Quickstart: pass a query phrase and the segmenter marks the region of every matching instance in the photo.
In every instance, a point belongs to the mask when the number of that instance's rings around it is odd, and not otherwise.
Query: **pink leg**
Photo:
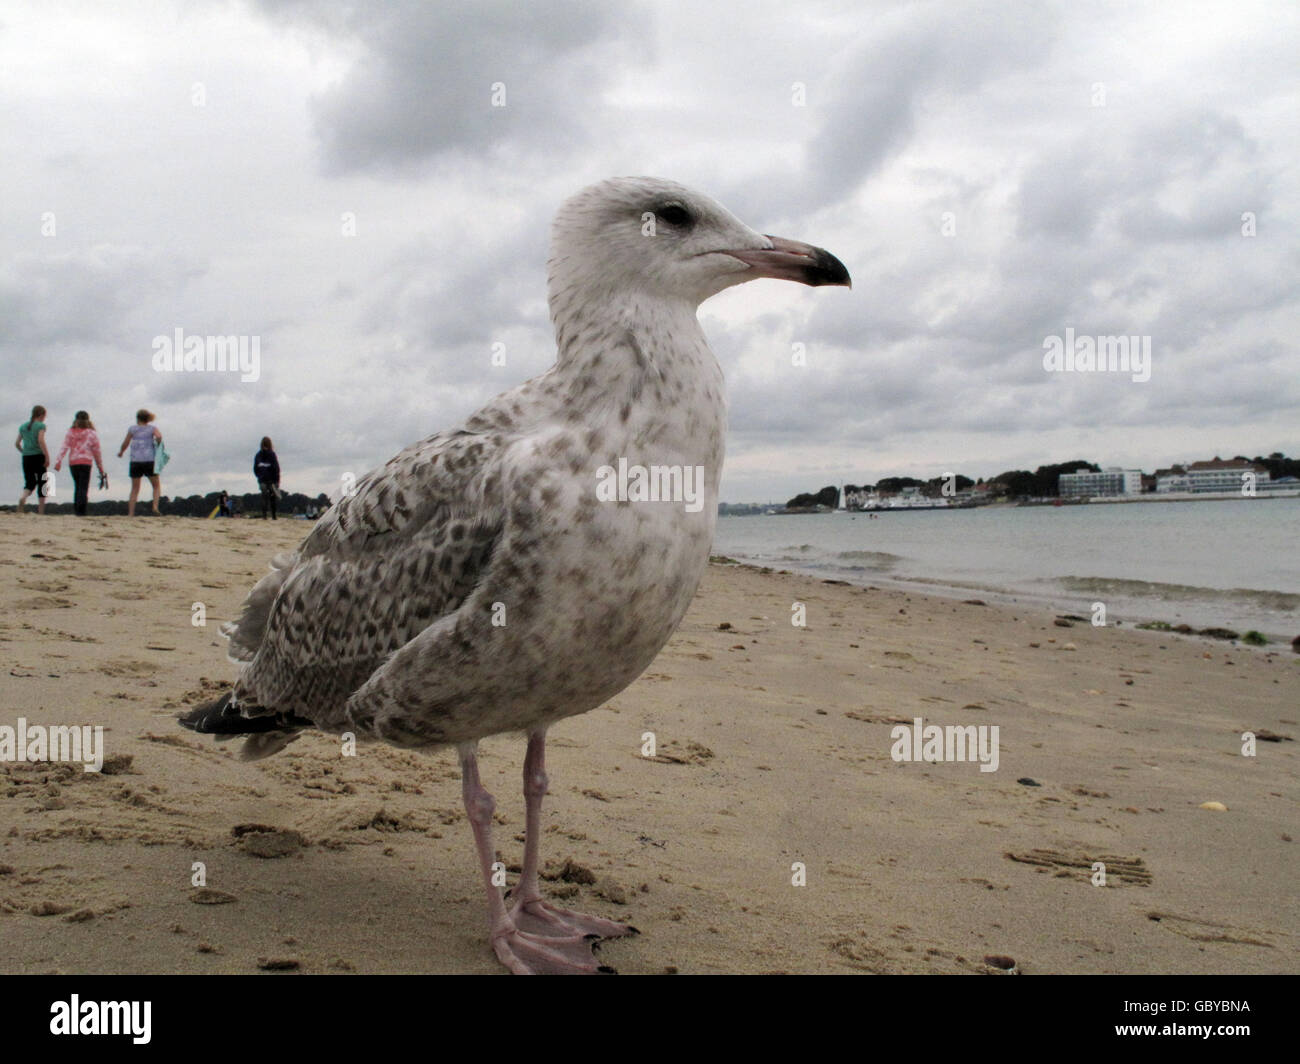
[[[519,929],[505,908],[499,887],[493,883],[495,857],[491,827],[495,801],[480,783],[476,754],[476,742],[459,746],[464,804],[473,829],[484,884],[487,894],[491,944],[499,960],[514,974],[591,974],[613,971],[597,963],[591,951],[590,940],[581,933],[571,932],[565,936],[543,938]]]
[[[575,933],[591,937],[608,938],[640,933],[636,928],[598,917],[585,915],[551,905],[542,898],[539,887],[537,870],[538,866],[542,800],[548,791],[549,780],[545,770],[545,729],[530,732],[524,766],[524,792],[526,803],[526,830],[524,863],[520,880],[512,896],[515,901],[509,913],[517,926],[539,936],[569,936]]]

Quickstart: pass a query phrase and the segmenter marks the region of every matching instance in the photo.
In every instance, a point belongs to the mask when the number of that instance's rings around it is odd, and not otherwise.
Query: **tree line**
[[[159,507],[166,516],[208,517],[219,504],[221,492],[215,491],[204,494],[185,497],[162,496]],[[320,515],[332,504],[329,497],[322,493],[315,497],[286,492],[279,498],[278,507],[281,517],[297,514]],[[250,516],[261,516],[261,497],[258,492],[229,495],[235,512]],[[108,516],[125,515],[127,511],[127,500],[102,500],[88,504],[88,516]],[[46,505],[46,513],[73,513],[72,500],[63,502],[51,498]]]
[[[1062,474],[1084,471],[1101,472],[1099,464],[1080,459],[1062,463],[1043,465],[1034,470],[1009,470],[989,479],[993,494],[1014,498],[1039,498],[1059,495],[1059,479]],[[925,497],[943,496],[948,477],[936,477],[926,480],[909,477],[887,477],[874,484],[845,485],[845,492],[874,492],[888,494],[900,492],[904,487],[917,487]],[[1300,460],[1286,457],[1280,452],[1274,452],[1266,457],[1249,458],[1242,455],[1233,456],[1233,461],[1247,462],[1267,468],[1273,481],[1288,476],[1300,477]],[[957,474],[954,483],[954,491],[962,491],[985,482]],[[1183,466],[1172,466],[1175,471],[1183,471]],[[806,499],[812,496],[800,495],[796,499]],[[823,489],[820,496],[832,489]],[[797,505],[793,499],[789,505]]]

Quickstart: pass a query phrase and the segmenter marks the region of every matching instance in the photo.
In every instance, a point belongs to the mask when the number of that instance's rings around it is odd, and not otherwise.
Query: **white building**
[[[1058,491],[1061,498],[1082,498],[1096,496],[1138,495],[1142,491],[1142,473],[1136,469],[1125,470],[1118,467],[1112,467],[1099,472],[1082,471],[1059,475]]]
[[[1271,480],[1270,473],[1265,467],[1258,467],[1249,461],[1217,459],[1192,463],[1187,470],[1188,490],[1195,493],[1212,492],[1242,492],[1243,485],[1250,484],[1257,489]]]

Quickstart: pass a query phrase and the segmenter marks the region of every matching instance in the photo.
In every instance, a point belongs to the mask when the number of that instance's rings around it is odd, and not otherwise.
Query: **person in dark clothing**
[[[272,440],[268,437],[262,437],[261,448],[254,458],[253,470],[261,492],[262,516],[265,520],[269,508],[271,519],[277,519],[277,503],[279,495],[280,470],[277,457],[273,449]]]

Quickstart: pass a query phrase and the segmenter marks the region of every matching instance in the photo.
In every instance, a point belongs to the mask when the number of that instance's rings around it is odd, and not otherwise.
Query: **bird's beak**
[[[771,244],[771,248],[731,250],[723,252],[743,262],[753,268],[753,278],[766,277],[796,281],[810,286],[833,285],[851,287],[851,279],[848,271],[839,259],[824,249],[797,241],[766,235]]]

